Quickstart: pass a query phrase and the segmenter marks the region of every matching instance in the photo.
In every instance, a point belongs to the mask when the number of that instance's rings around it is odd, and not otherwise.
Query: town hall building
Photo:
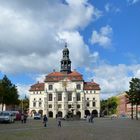
[[[44,82],[42,83],[39,82],[31,86],[29,92],[29,112],[32,117],[35,113],[39,113],[43,115],[45,114],[49,117],[55,118],[58,115],[62,117],[64,117],[70,114],[77,116],[80,118],[83,118],[88,115],[93,114],[96,116],[99,116],[100,110],[100,88],[99,84],[98,84],[93,81],[89,82],[85,82],[83,78],[82,74],[81,74],[75,70],[73,72],[71,69],[71,61],[69,57],[69,50],[65,44],[65,47],[62,52],[62,56],[60,72],[53,71],[53,72],[49,74],[44,78]]]

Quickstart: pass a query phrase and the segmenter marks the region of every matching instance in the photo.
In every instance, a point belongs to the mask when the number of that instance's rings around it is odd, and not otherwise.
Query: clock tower
[[[60,72],[68,74],[69,73],[71,73],[71,60],[69,58],[69,51],[67,47],[67,43],[66,42],[65,47],[63,50],[63,57],[61,61],[61,68]]]

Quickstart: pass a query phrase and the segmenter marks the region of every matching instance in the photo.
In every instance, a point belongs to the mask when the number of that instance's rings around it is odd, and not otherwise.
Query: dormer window
[[[48,88],[50,90],[54,89],[53,88],[53,85],[49,85]]]
[[[79,91],[81,89],[81,85],[79,84],[78,83],[76,87]]]

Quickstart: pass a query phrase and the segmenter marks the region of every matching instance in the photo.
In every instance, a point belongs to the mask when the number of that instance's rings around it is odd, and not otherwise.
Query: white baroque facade
[[[44,83],[39,83],[39,82],[31,86],[30,91],[29,89],[30,94],[29,107],[29,111],[30,115],[34,115],[34,113],[41,113],[42,115],[47,114],[48,118],[49,117],[55,118],[57,114],[58,115],[62,117],[64,117],[67,115],[72,115],[70,114],[77,116],[81,118],[85,118],[83,117],[91,114],[91,113],[95,115],[95,116],[99,116],[100,110],[100,88],[98,84],[94,82],[85,82],[82,75],[76,71],[71,71],[71,62],[69,58],[69,51],[67,47],[66,45],[63,51],[63,57],[61,61],[61,68],[60,72],[55,72],[55,71],[49,74],[45,77]]]

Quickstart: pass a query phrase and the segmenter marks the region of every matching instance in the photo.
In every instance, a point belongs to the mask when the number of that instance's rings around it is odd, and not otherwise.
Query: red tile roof
[[[57,82],[64,79],[65,78],[67,78],[72,81],[83,81],[83,76],[79,73],[75,71],[70,72],[72,73],[65,74],[67,73],[57,72],[53,72],[47,75],[44,81],[47,82]]]
[[[44,83],[37,83],[33,85],[32,85],[29,91],[44,91]]]
[[[84,82],[84,90],[100,90],[99,84],[98,84],[94,82]]]

